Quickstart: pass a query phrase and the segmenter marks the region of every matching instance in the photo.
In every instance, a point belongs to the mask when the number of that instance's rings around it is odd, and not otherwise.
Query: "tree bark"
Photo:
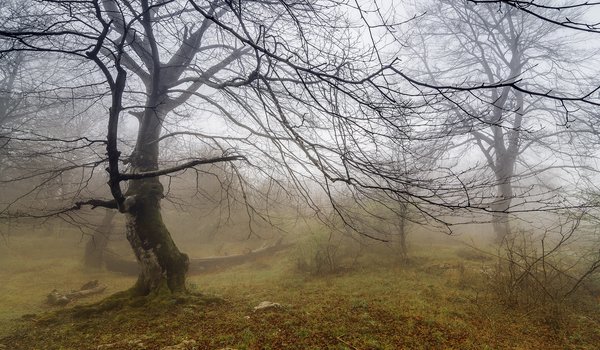
[[[189,262],[188,256],[179,251],[163,221],[160,206],[160,201],[163,195],[163,187],[157,177],[131,181],[128,193],[127,230],[127,238],[134,252],[140,268],[138,279],[133,289],[136,295],[145,295],[167,289],[173,293],[186,292],[185,280]]]
[[[189,265],[189,258],[178,249],[162,219],[160,202],[164,196],[164,189],[157,176],[139,179],[130,180],[125,202],[126,224],[126,234],[140,267],[138,279],[133,289],[134,293],[138,295],[144,295],[160,292],[166,289],[173,293],[179,293],[186,292],[185,280]],[[146,108],[140,119],[137,142],[131,158],[131,173],[153,171],[158,170],[159,146],[159,138],[163,120],[170,110],[167,106],[168,100],[166,93],[162,93],[159,84],[155,82],[153,88],[154,93],[150,94],[146,103]]]
[[[510,200],[503,198],[501,194],[500,196],[496,196],[496,203],[492,204],[491,209],[493,211],[492,218],[492,224],[494,232],[496,243],[502,243],[509,236],[511,231],[507,211],[510,205]]]
[[[516,155],[509,155],[504,157],[501,161],[497,162],[496,177],[496,193],[495,200],[489,208],[493,211],[492,216],[492,224],[496,242],[501,244],[509,236],[511,232],[508,214],[513,197],[512,178],[516,159]]]
[[[408,258],[408,250],[406,241],[407,233],[406,227],[408,211],[408,207],[405,203],[400,203],[398,215],[398,224],[397,222],[398,236],[397,245],[398,257],[401,262],[406,262]]]

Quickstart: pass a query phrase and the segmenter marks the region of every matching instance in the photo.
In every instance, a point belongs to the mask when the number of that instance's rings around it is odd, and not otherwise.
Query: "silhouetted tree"
[[[96,101],[88,101],[91,106],[107,105],[107,140],[80,139],[80,148],[96,151],[97,159],[86,163],[91,174],[97,166],[106,165],[112,199],[75,199],[75,205],[45,214],[62,215],[83,206],[115,208],[127,216],[127,237],[141,267],[138,280],[132,292],[142,295],[167,287],[171,292],[184,292],[188,257],[178,250],[162,220],[160,203],[165,191],[158,177],[209,164],[245,161],[245,168],[232,163],[229,170],[239,178],[265,176],[288,197],[301,196],[314,208],[309,183],[318,183],[332,198],[331,185],[336,182],[348,186],[365,186],[380,171],[386,172],[371,161],[379,138],[390,136],[373,132],[379,128],[400,128],[400,117],[392,117],[390,113],[402,108],[395,104],[382,107],[390,117],[379,122],[356,110],[374,105],[370,98],[382,87],[377,78],[381,71],[358,43],[360,34],[349,25],[345,10],[357,11],[351,7],[340,8],[341,4],[326,1],[274,2],[265,1],[237,2],[215,0],[210,2],[144,0],[125,2],[111,0],[71,1],[22,1],[15,2],[29,9],[31,18],[43,18],[24,29],[5,15],[0,35],[6,53],[43,52],[85,75],[63,85],[77,91],[96,88]],[[160,151],[160,144],[171,138],[194,138],[200,147],[218,156],[204,158],[195,154],[176,160]],[[130,144],[122,140],[123,131],[119,126],[125,115],[134,116],[139,124],[129,156],[121,156]],[[251,180],[239,186],[242,197],[253,184]],[[98,140],[106,146],[106,155],[97,154]],[[68,167],[54,169],[53,175],[66,171]],[[48,136],[37,141],[51,141]],[[62,139],[65,144],[74,140]]]

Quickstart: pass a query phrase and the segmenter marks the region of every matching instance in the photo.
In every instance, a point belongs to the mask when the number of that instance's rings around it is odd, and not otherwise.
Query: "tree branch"
[[[236,155],[232,156],[227,156],[204,159],[199,159],[187,162],[180,165],[169,168],[152,171],[129,174],[120,174],[120,181],[127,180],[134,180],[147,178],[160,176],[180,171],[197,166],[198,165],[219,163],[220,162],[227,162],[239,160],[248,160],[245,156]]]

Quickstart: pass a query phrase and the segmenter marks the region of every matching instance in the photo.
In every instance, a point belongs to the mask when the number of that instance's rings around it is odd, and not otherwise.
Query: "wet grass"
[[[293,253],[286,250],[272,257],[225,270],[189,276],[189,287],[195,294],[185,298],[166,297],[122,303],[114,302],[113,307],[90,306],[52,308],[43,304],[45,296],[52,289],[75,289],[88,280],[97,279],[109,286],[111,292],[122,290],[133,284],[133,278],[100,271],[87,271],[80,266],[77,242],[65,238],[48,237],[42,245],[50,251],[34,256],[21,255],[30,250],[31,239],[13,240],[10,249],[1,251],[0,296],[0,343],[7,349],[160,349],[178,344],[180,349],[521,349],[596,349],[600,343],[599,308],[568,306],[562,312],[558,327],[542,311],[509,309],[494,302],[485,292],[485,280],[479,271],[490,262],[476,253],[471,257],[459,246],[437,246],[430,244],[415,247],[411,263],[398,266],[392,257],[366,253],[354,269],[343,269],[340,273],[318,276],[297,270]],[[254,312],[252,308],[262,301],[279,302],[283,307]],[[99,302],[105,295],[89,299],[86,303]]]

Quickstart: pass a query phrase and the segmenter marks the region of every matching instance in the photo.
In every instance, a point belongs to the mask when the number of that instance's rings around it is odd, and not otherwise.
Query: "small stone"
[[[280,308],[282,307],[281,304],[267,301],[264,301],[255,307],[254,306],[254,310],[255,312],[260,310],[273,309]]]
[[[190,350],[195,349],[196,341],[194,340],[185,340],[180,343],[175,345],[165,347],[160,350]]]

